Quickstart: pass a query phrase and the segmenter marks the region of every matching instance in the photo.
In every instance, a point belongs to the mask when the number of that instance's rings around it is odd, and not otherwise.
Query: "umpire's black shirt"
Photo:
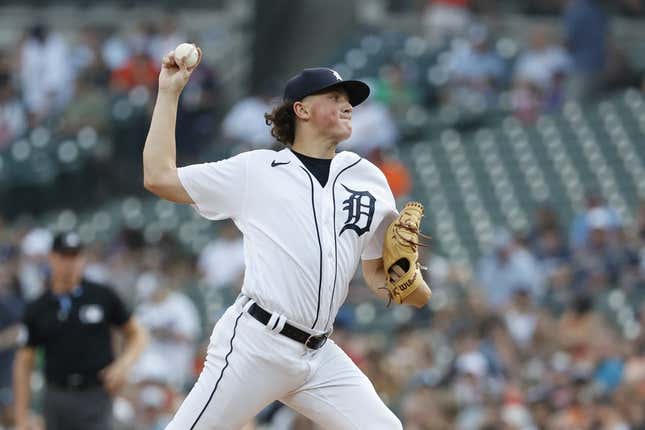
[[[121,326],[129,320],[130,314],[123,302],[109,287],[83,280],[80,285],[67,295],[58,296],[48,290],[26,307],[23,321],[28,331],[27,345],[31,347],[42,347],[44,351],[46,380],[50,383],[67,387],[95,385],[99,383],[98,372],[114,360],[110,327]]]

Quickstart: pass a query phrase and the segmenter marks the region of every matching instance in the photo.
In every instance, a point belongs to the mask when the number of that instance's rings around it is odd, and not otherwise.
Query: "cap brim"
[[[331,88],[339,86],[343,88],[346,92],[348,96],[350,104],[354,107],[360,104],[365,101],[368,97],[370,93],[370,89],[368,85],[362,81],[354,80],[348,80],[344,81],[338,82],[326,87],[325,87],[317,92],[322,92]]]

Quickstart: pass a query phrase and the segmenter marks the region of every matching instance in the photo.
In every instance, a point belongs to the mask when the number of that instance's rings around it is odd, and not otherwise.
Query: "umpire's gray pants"
[[[47,430],[109,430],[113,429],[112,420],[112,402],[110,397],[103,387],[97,387],[78,391],[58,389],[54,387],[47,387],[44,400],[44,416]]]

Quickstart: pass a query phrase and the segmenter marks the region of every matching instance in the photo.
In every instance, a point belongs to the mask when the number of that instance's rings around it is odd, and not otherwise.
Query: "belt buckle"
[[[306,341],[305,346],[311,349],[317,350],[323,347],[326,342],[328,338],[327,335],[323,335],[318,336],[310,335]]]
[[[86,381],[83,375],[79,374],[71,374],[67,376],[66,381],[66,387],[69,389],[79,389]]]

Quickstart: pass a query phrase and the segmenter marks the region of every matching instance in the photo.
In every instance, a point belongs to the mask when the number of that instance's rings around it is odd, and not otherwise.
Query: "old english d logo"
[[[349,193],[349,197],[343,202],[343,210],[347,211],[348,215],[344,225],[339,234],[339,237],[345,231],[349,229],[353,230],[360,236],[369,231],[375,210],[375,199],[368,191],[354,191],[341,184]]]

